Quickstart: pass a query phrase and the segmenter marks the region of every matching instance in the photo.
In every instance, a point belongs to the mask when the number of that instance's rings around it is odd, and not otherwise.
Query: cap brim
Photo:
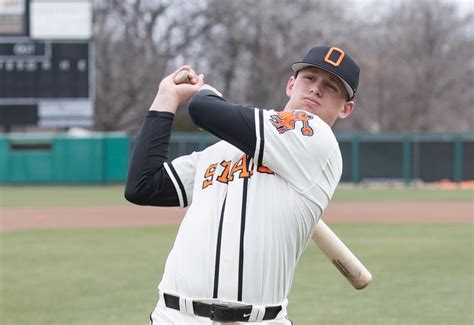
[[[344,79],[332,71],[329,70],[319,65],[306,63],[304,62],[299,62],[292,64],[291,69],[295,72],[297,72],[308,67],[316,67],[326,71],[332,74],[338,78],[343,84],[347,92],[350,99],[352,100],[354,96],[354,91]]]

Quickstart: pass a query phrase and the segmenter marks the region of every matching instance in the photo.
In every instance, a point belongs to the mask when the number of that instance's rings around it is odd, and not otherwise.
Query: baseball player
[[[296,265],[323,211],[327,206],[341,177],[342,169],[341,153],[331,127],[338,118],[343,119],[350,115],[356,105],[353,100],[358,85],[359,67],[347,53],[336,47],[318,46],[311,49],[303,60],[292,65],[293,74],[289,79],[285,90],[289,99],[283,111],[265,110],[228,103],[215,88],[203,82],[204,75],[199,75],[188,66],[184,66],[162,80],[155,99],[137,137],[132,155],[125,192],[126,199],[138,205],[177,206],[188,209],[179,229],[174,245],[168,257],[159,289],[158,303],[150,318],[151,324],[210,324],[250,322],[261,324],[292,324],[287,317],[287,299]],[[212,133],[223,140],[201,151],[168,162],[168,148],[173,118],[178,106],[190,99],[188,109],[191,118],[197,126]],[[172,79],[183,70],[189,70],[188,83],[176,84]]]

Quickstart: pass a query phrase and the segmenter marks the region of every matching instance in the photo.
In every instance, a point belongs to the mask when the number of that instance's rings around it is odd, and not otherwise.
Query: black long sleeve
[[[142,128],[136,138],[134,148],[132,152],[125,190],[125,197],[128,201],[140,205],[167,206],[179,206],[179,199],[175,188],[163,165],[168,159],[168,150],[171,130],[174,114],[165,112],[148,111]],[[190,116],[195,124],[222,139],[232,144],[249,155],[253,157],[256,144],[254,109],[239,105],[229,103],[209,90],[203,90],[193,96],[188,106]]]
[[[124,196],[130,202],[140,205],[167,206],[179,206],[179,199],[175,188],[163,165],[168,159],[168,150],[171,130],[174,114],[167,112],[148,111],[144,123],[138,135],[137,135],[131,157]]]
[[[228,142],[235,146],[247,154],[253,157],[256,145],[255,122],[255,109],[226,102],[222,97],[218,96],[213,92],[209,90],[202,90],[193,96],[188,106],[189,115],[193,121],[197,126],[210,132],[219,138]]]

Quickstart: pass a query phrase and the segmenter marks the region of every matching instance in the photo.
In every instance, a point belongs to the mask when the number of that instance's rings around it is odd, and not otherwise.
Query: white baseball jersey
[[[176,240],[167,260],[163,277],[159,287],[161,291],[193,299],[216,299],[242,302],[255,305],[269,305],[286,304],[293,277],[295,267],[314,230],[316,224],[331,198],[340,179],[342,171],[342,160],[337,141],[330,127],[318,117],[305,111],[281,112],[254,109],[257,141],[253,159],[229,143],[221,141],[200,152],[177,158],[165,167],[178,192],[181,207],[190,206],[180,226]]]

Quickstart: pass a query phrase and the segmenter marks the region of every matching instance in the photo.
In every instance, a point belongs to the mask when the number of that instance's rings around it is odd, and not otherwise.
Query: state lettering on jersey
[[[213,180],[214,174],[216,170],[217,166],[217,164],[211,164],[207,169],[205,172],[204,176],[205,180],[203,182],[202,188],[204,189],[213,184]]]
[[[313,116],[304,111],[292,111],[290,112],[286,111],[275,114],[270,116],[270,120],[272,124],[277,130],[281,134],[291,130],[295,130],[296,126],[296,122],[302,122],[301,132],[305,136],[311,136],[315,133],[309,124],[309,120],[313,119]]]
[[[253,159],[249,169],[249,165],[248,160],[250,157],[244,154],[238,160],[234,162],[230,161],[223,161],[219,163],[213,163],[209,165],[204,174],[204,179],[202,185],[202,190],[214,184],[214,180],[224,184],[234,181],[236,177],[240,179],[249,178],[253,175],[254,171],[254,164]],[[273,174],[275,173],[272,170],[265,166],[261,165],[256,168],[258,173]],[[216,175],[219,168],[219,172]],[[217,167],[220,166],[221,168]]]

